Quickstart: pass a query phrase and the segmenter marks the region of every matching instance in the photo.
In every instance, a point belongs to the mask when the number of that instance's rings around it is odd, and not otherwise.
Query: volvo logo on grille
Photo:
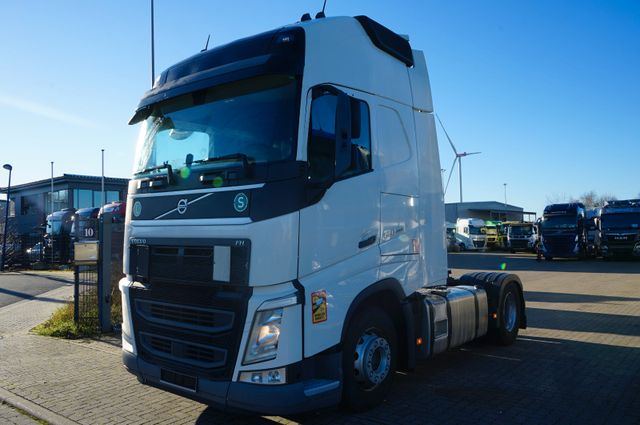
[[[178,201],[177,208],[177,212],[182,215],[183,214],[187,211],[188,203],[187,199],[181,199]]]

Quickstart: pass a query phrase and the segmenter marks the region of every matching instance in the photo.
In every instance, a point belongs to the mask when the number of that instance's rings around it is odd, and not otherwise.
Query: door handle
[[[363,240],[359,242],[358,247],[361,249],[373,244],[376,240],[376,236],[374,235],[370,237]]]

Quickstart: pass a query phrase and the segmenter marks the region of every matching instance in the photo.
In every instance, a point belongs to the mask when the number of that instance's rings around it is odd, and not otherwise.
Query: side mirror
[[[352,157],[351,145],[352,131],[351,108],[351,99],[345,93],[340,92],[337,97],[337,104],[335,122],[335,177],[341,176],[351,165]]]

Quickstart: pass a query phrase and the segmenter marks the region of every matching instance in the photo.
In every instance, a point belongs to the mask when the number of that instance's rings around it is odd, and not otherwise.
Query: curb
[[[31,415],[52,425],[77,425],[78,423],[60,415],[48,409],[30,401],[11,392],[0,387],[0,401],[26,412]]]

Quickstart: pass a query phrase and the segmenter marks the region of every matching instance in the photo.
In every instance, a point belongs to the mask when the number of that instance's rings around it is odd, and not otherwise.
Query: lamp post
[[[9,171],[9,177],[8,181],[7,194],[5,208],[4,233],[3,237],[2,250],[2,256],[0,264],[0,272],[4,271],[5,260],[6,250],[6,244],[8,225],[8,220],[10,201],[11,176],[12,168],[10,164],[4,164],[3,168]]]
[[[507,208],[507,183],[503,183],[504,187],[504,197],[505,215],[505,221],[508,217],[508,214],[506,210]]]

